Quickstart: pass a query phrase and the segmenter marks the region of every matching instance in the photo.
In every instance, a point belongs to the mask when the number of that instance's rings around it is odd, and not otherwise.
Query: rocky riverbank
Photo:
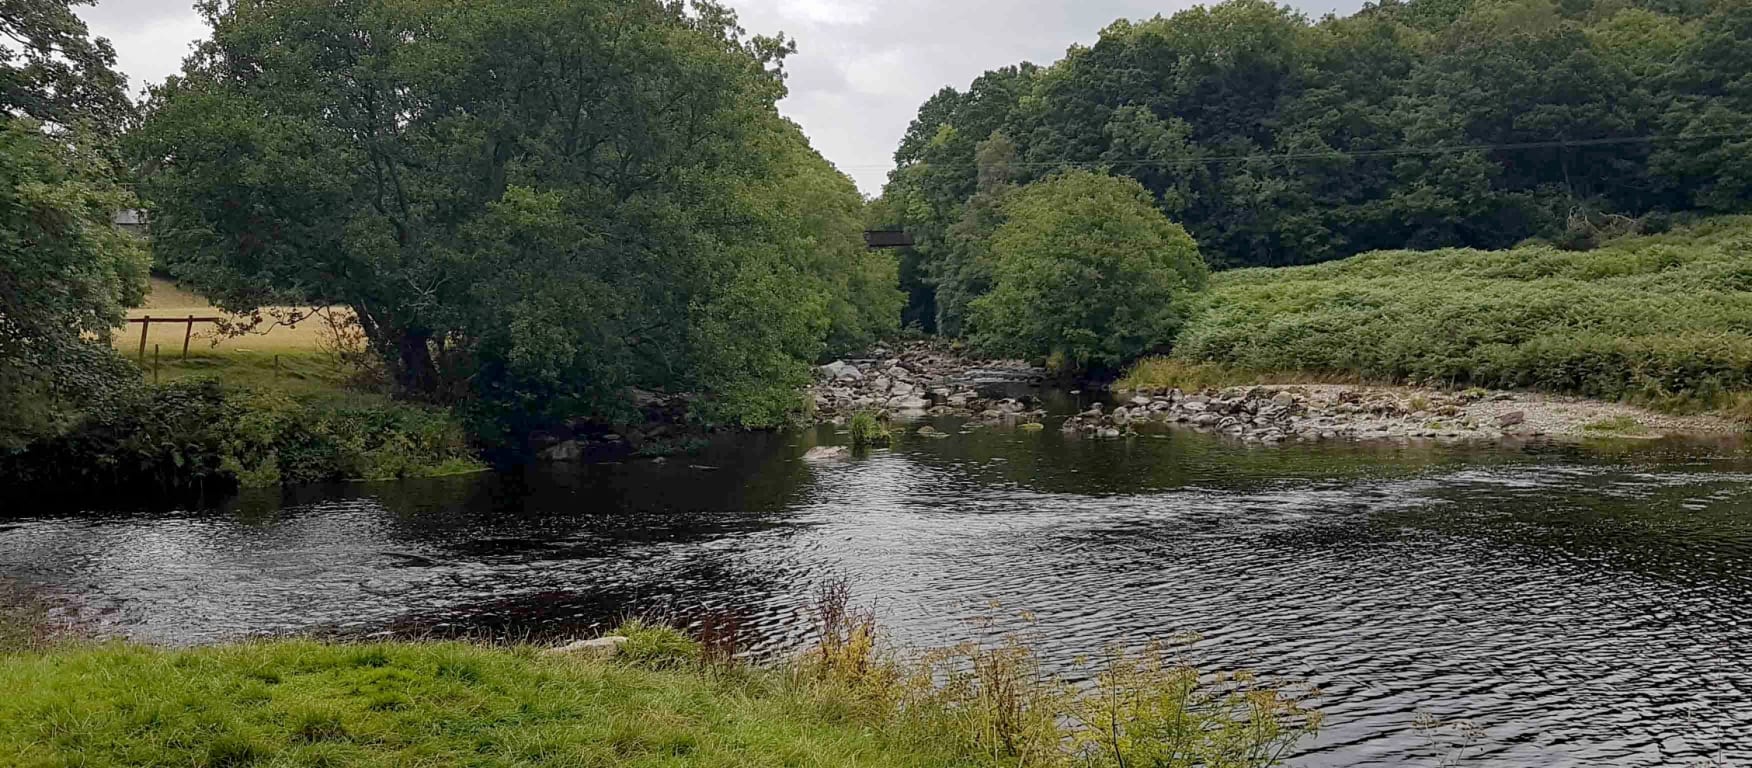
[[[1478,390],[1455,392],[1415,388],[1324,385],[1271,385],[1186,393],[1176,389],[1162,394],[1121,395],[1119,407],[1096,407],[1064,421],[1062,430],[1102,437],[1121,437],[1144,423],[1174,424],[1226,434],[1248,442],[1277,443],[1288,441],[1429,439],[1461,441],[1533,438],[1622,437],[1648,438],[1688,434],[1719,434],[1743,431],[1745,426],[1713,415],[1675,416],[1613,403],[1535,393]]]
[[[1047,378],[1047,371],[1019,360],[985,360],[966,357],[941,342],[918,342],[874,349],[867,357],[839,360],[819,367],[813,392],[814,416],[819,423],[843,423],[860,410],[901,417],[945,416],[1037,419],[1045,414],[1026,399],[991,397],[981,394],[1008,385],[1042,384]]]

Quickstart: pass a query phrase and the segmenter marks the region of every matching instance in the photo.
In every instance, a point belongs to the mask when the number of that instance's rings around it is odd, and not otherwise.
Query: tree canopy
[[[1382,248],[1503,247],[1539,236],[1566,247],[1588,247],[1602,230],[1630,228],[1682,211],[1745,211],[1752,200],[1752,104],[1747,87],[1752,46],[1752,1],[1665,3],[1630,0],[1382,0],[1349,17],[1312,19],[1266,0],[1232,0],[1153,19],[1115,22],[1090,46],[1076,46],[1052,66],[1019,65],[988,71],[964,90],[946,89],[926,102],[896,151],[897,166],[884,192],[884,224],[907,227],[919,245],[906,256],[911,321],[959,335],[958,313],[968,300],[969,227],[990,204],[994,188],[981,182],[981,148],[1001,138],[1010,154],[1004,183],[1021,185],[1069,167],[1127,176],[1142,184],[1163,212],[1185,224],[1215,268],[1315,263]]]
[[[1157,210],[1145,189],[1135,181],[1078,170],[1051,177],[1022,188],[1001,205],[1001,218],[990,243],[992,290],[970,303],[974,342],[990,352],[1051,360],[1057,367],[1074,370],[1117,367],[1172,339],[1187,315],[1187,298],[1206,283],[1207,270],[1191,237]]]
[[[92,40],[65,0],[6,0],[0,3],[0,449],[12,449],[69,423],[90,400],[126,380],[129,373],[107,344],[112,329],[123,321],[125,307],[141,301],[147,267],[145,248],[111,224],[116,211],[134,206],[133,196],[119,182],[112,135],[131,111],[108,43]]]
[[[460,4],[443,0],[236,0],[201,5],[214,34],[150,100],[136,148],[155,168],[142,189],[154,208],[154,241],[160,263],[231,311],[250,312],[278,304],[349,307],[405,392],[460,404],[507,433],[573,417],[606,417],[625,411],[633,387],[695,392],[697,417],[753,425],[774,424],[799,401],[795,393],[826,343],[857,344],[893,326],[900,307],[892,260],[862,247],[863,204],[852,183],[823,160],[773,105],[785,94],[782,63],[793,46],[782,38],[748,37],[721,5],[643,0],[489,0]]]

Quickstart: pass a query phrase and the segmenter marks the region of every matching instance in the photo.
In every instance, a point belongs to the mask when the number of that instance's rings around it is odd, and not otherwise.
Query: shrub
[[[971,302],[971,322],[975,344],[990,353],[1051,360],[1074,370],[1119,366],[1152,349],[1167,346],[1187,315],[1187,297],[1204,286],[1208,273],[1194,241],[1183,228],[1164,217],[1138,182],[1073,170],[1036,183],[1016,192],[1003,206],[1005,221],[991,241],[996,276],[991,292]]]
[[[853,447],[858,448],[889,445],[892,441],[893,436],[886,424],[876,414],[869,411],[858,411],[849,422],[850,437]]]
[[[1752,385],[1752,218],[1730,217],[1659,235],[1620,238],[1586,254],[1535,244],[1502,251],[1455,250],[1378,252],[1311,267],[1238,270],[1217,275],[1200,309],[1176,340],[1175,357],[1258,370],[1340,372],[1365,378],[1504,388],[1532,388],[1691,407],[1719,404],[1729,394]]]
[[[477,466],[462,427],[445,411],[389,402],[341,405],[306,404],[279,393],[227,390],[211,380],[129,389],[91,409],[83,420],[57,437],[40,440],[19,451],[0,454],[0,475],[11,486],[54,486],[94,493],[126,489],[178,493],[226,490],[238,485],[255,486],[363,479],[385,479],[449,473]]]

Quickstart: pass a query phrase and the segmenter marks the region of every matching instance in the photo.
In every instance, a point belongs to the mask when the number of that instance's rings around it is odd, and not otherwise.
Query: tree
[[[92,39],[85,24],[72,12],[71,6],[94,4],[95,0],[0,0],[0,102],[9,116],[27,116],[50,127],[68,127],[81,123],[92,129],[118,133],[130,123],[135,111],[124,91],[125,79],[115,71],[115,52],[107,39]]]
[[[12,0],[0,3],[0,449],[13,449],[62,428],[93,402],[136,377],[108,346],[112,329],[123,322],[125,308],[143,299],[147,266],[144,248],[111,224],[116,211],[134,206],[133,197],[118,182],[113,147],[104,132],[118,128],[129,110],[107,41],[92,40],[65,0]]]
[[[1034,183],[1017,192],[1003,207],[1004,221],[990,244],[996,273],[992,291],[971,304],[974,343],[991,352],[1047,359],[1060,366],[1078,370],[1116,367],[1146,352],[1167,345],[1186,318],[1188,297],[1205,286],[1208,271],[1191,236],[1160,213],[1147,191],[1134,180],[1074,170]]]
[[[707,1],[684,5],[656,0],[492,0],[462,4],[440,0],[240,0],[202,5],[214,35],[152,96],[138,148],[158,168],[144,188],[155,209],[155,242],[172,270],[233,312],[278,305],[339,305],[350,309],[406,394],[461,403],[506,437],[566,418],[625,415],[630,387],[696,392],[701,418],[767,425],[782,417],[833,327],[848,339],[877,331],[882,270],[857,244],[862,205],[851,183],[822,160],[774,106],[784,93],[782,63],[792,46],[782,38],[746,37],[728,10]]]

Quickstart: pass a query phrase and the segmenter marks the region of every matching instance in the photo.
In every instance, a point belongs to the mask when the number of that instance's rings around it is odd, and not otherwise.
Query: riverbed
[[[1430,765],[1601,766],[1737,765],[1752,762],[1752,455],[1732,441],[1482,445],[1425,443],[1256,445],[1164,426],[1118,441],[1060,433],[1053,419],[1039,432],[937,419],[942,439],[915,436],[842,462],[801,462],[807,448],[845,441],[832,429],[723,438],[697,456],[232,497],[175,509],[61,508],[51,499],[6,499],[0,519],[0,577],[51,600],[87,631],[156,643],[195,644],[266,634],[402,635],[550,641],[598,632],[628,615],[735,620],[749,655],[784,654],[806,640],[809,594],[824,580],[843,576],[901,644],[927,645],[1004,632],[1024,633],[1060,669],[1080,655],[1157,638],[1195,636],[1183,653],[1206,669],[1246,669],[1319,687],[1327,723],[1290,763],[1313,767]]]

